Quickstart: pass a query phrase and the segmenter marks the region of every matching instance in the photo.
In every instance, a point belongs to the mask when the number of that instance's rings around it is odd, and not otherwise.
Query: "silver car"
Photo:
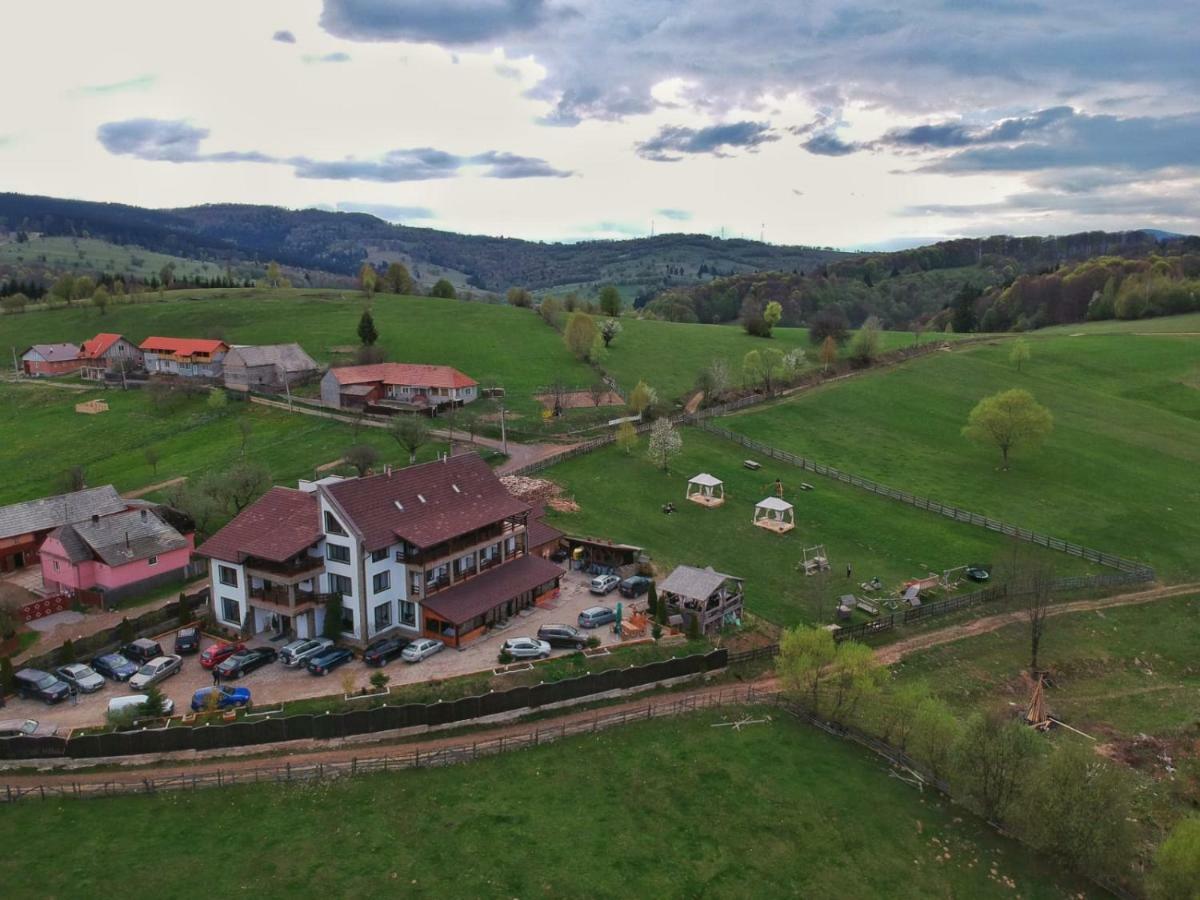
[[[314,639],[300,639],[287,644],[280,650],[280,659],[286,667],[304,667],[308,660],[314,656],[333,646],[334,641],[328,638],[316,638]]]
[[[69,664],[55,670],[55,674],[61,679],[82,693],[90,693],[100,690],[106,684],[106,680],[89,666],[82,664]]]
[[[36,720],[27,719],[0,720],[0,738],[23,736],[39,737],[56,735],[59,727],[50,723],[40,723]]]
[[[506,651],[515,659],[543,659],[549,657],[551,650],[551,646],[548,642],[526,637],[506,640],[502,646],[502,652]]]
[[[420,638],[410,643],[402,652],[401,657],[405,662],[416,663],[444,649],[445,645],[442,641],[428,638]]]
[[[182,658],[177,655],[164,655],[153,659],[143,665],[135,675],[130,678],[129,685],[133,691],[143,691],[146,687],[158,683],[179,672],[182,666]]]

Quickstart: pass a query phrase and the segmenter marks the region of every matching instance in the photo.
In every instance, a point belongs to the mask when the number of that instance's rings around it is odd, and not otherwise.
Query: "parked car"
[[[550,553],[550,561],[561,563],[566,561],[570,556],[570,550],[565,547],[559,547]]]
[[[616,575],[610,574],[605,575],[599,575],[593,578],[590,583],[589,589],[591,593],[599,595],[606,595],[618,587],[620,580]]]
[[[307,660],[306,666],[310,674],[318,676],[326,675],[334,669],[354,659],[352,651],[344,647],[331,646]]]
[[[621,595],[627,598],[635,598],[647,593],[651,584],[651,580],[643,576],[633,576],[621,581],[618,588]]]
[[[153,640],[141,638],[122,646],[121,653],[131,661],[139,665],[146,663],[163,655],[163,650],[159,643]]]
[[[201,633],[198,627],[189,627],[180,629],[176,634],[174,642],[174,652],[180,655],[191,654],[199,651],[200,647]]]
[[[278,654],[274,648],[268,647],[258,647],[245,649],[235,653],[224,660],[216,666],[215,671],[224,679],[238,678],[249,672],[268,664],[276,661]]]
[[[578,624],[580,628],[588,629],[598,627],[611,622],[615,621],[615,611],[610,608],[602,606],[594,606],[584,610],[578,615]]]
[[[37,720],[27,719],[0,720],[0,738],[23,736],[42,737],[54,736],[58,731],[58,727],[51,723],[41,723]]]
[[[402,637],[391,637],[376,642],[370,645],[363,654],[363,662],[370,666],[381,667],[392,660],[400,656],[405,648],[410,644],[410,640]]]
[[[58,703],[70,696],[70,689],[67,684],[55,676],[43,671],[35,669],[22,669],[14,675],[16,693],[21,697],[28,699],[38,699],[48,704]]]
[[[280,650],[280,660],[285,666],[294,667],[301,667],[314,656],[334,646],[334,641],[328,638],[317,638],[313,639],[300,639],[289,643]]]
[[[537,631],[537,638],[548,643],[553,647],[566,647],[578,650],[586,646],[588,637],[574,627],[563,624],[544,625]]]
[[[139,667],[120,653],[110,653],[93,659],[91,663],[92,667],[103,676],[121,682],[127,681],[137,673]]]
[[[507,640],[502,644],[501,653],[507,652],[515,659],[543,659],[549,657],[551,650],[551,646],[548,642],[531,638],[522,637]]]
[[[222,710],[231,708],[248,706],[251,701],[251,693],[249,689],[244,687],[210,686],[197,690],[193,695],[190,706],[193,712],[209,708],[210,695],[216,693],[219,698],[216,702],[217,708]]]
[[[109,714],[118,714],[128,710],[142,707],[150,698],[145,694],[132,694],[111,699],[108,704],[107,710]],[[163,711],[166,716],[172,715],[174,710],[173,700],[163,697]]]
[[[419,638],[408,645],[402,652],[401,656],[404,661],[410,663],[416,663],[444,649],[445,645],[442,641],[428,638]]]
[[[166,655],[157,657],[141,667],[136,675],[131,678],[129,683],[131,689],[140,691],[151,685],[156,684],[178,673],[182,667],[182,658],[177,655]]]
[[[207,669],[211,669],[235,653],[245,649],[244,643],[238,642],[219,642],[206,648],[200,655],[200,664]]]
[[[100,690],[106,683],[104,678],[90,667],[84,664],[69,664],[56,669],[55,674],[61,679],[81,693],[90,693]]]

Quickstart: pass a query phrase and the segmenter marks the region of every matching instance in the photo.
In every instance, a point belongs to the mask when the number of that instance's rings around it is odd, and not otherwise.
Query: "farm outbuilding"
[[[743,582],[741,578],[716,571],[710,567],[702,569],[685,565],[677,566],[658,586],[659,597],[667,603],[669,613],[682,616],[687,630],[691,631],[691,619],[698,619],[700,633],[710,634],[720,630],[724,625],[736,623],[742,618],[744,605]]]
[[[79,371],[83,364],[78,346],[70,343],[56,343],[54,344],[39,344],[28,347],[21,355],[22,371],[27,377],[45,377],[69,374]]]
[[[716,507],[722,505],[725,500],[723,482],[715,477],[707,473],[700,473],[689,480],[686,492],[686,499],[707,507]]]
[[[297,342],[273,345],[235,346],[226,354],[224,361],[224,383],[226,388],[239,391],[261,390],[266,391],[280,391],[316,375],[318,371],[318,365]]]
[[[752,524],[782,534],[793,530],[795,526],[793,505],[778,497],[770,496],[756,504]]]

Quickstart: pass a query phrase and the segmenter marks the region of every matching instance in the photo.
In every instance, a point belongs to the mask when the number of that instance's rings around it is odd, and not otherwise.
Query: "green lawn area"
[[[225,274],[225,267],[221,264],[166,255],[135,246],[123,246],[96,239],[49,236],[32,238],[23,243],[11,242],[0,243],[0,264],[17,265],[31,265],[40,263],[56,270],[73,270],[81,274],[104,272],[125,275],[131,274],[141,279],[157,277],[164,264],[173,263],[178,277],[216,277]]]
[[[753,455],[731,442],[694,429],[682,430],[683,452],[672,461],[670,474],[664,474],[644,457],[645,440],[630,457],[614,446],[560,463],[544,473],[580,504],[580,512],[551,514],[555,525],[572,535],[595,536],[645,547],[663,574],[678,563],[706,566],[746,578],[747,610],[776,623],[828,622],[837,597],[877,574],[888,588],[896,588],[902,580],[967,564],[999,562],[1008,547],[1000,536],[811,475],[764,458],[759,472],[742,468],[742,458]],[[754,503],[771,494],[776,477],[783,480],[786,498],[795,504],[797,528],[787,535],[773,534],[751,524]],[[684,500],[687,478],[705,471],[725,481],[727,500],[723,506],[710,510]],[[827,578],[807,577],[796,570],[804,547],[825,544],[833,571]],[[1045,558],[1063,573],[1096,572],[1078,559],[1029,547],[1029,558]],[[677,512],[668,516],[660,510],[665,503],[674,502]],[[800,482],[807,479],[816,489],[801,492]],[[854,579],[845,578],[845,565],[852,565]]]
[[[1061,334],[1081,334],[1085,335],[1119,333],[1135,333],[1140,335],[1169,334],[1183,335],[1192,334],[1200,334],[1200,312],[1179,315],[1135,320],[1107,320],[1056,326],[1035,332],[1034,336]]]
[[[1200,597],[1189,597],[1048,618],[1039,663],[1053,673],[1054,687],[1046,694],[1052,715],[1088,733],[1103,738],[1144,733],[1162,736],[1197,735],[1200,673],[1196,665],[1196,649],[1200,644]],[[927,680],[935,693],[965,713],[1000,701],[1026,702],[1028,687],[1019,674],[1029,666],[1029,628],[1022,623],[907,656],[896,668],[899,684],[907,680]]]
[[[275,483],[295,486],[296,479],[314,476],[314,468],[336,460],[354,441],[351,425],[233,401],[216,410],[208,405],[206,396],[188,400],[167,415],[158,411],[144,391],[97,390],[84,392],[33,384],[0,384],[0,464],[8,474],[0,485],[0,505],[61,492],[64,473],[74,465],[84,465],[88,485],[114,484],[122,493],[183,475],[193,476],[230,467],[242,455],[239,420],[251,423],[246,456],[267,466]],[[376,445],[384,462],[407,465],[407,456],[383,430],[363,427],[359,440]],[[110,411],[96,415],[77,414],[73,409],[76,402],[100,396],[109,402]],[[444,446],[430,445],[421,450],[420,461],[433,459]],[[144,457],[149,446],[160,454],[156,472]]]
[[[1102,896],[934,795],[888,777],[878,757],[771,711],[773,721],[737,730],[710,727],[722,719],[716,711],[642,723],[458,766],[377,775],[303,786],[251,785],[192,793],[17,804],[0,816],[0,879],[9,897],[90,896],[112,884],[112,860],[120,860],[121,879],[146,884],[210,859],[202,877],[171,878],[172,895],[209,897],[270,887],[270,893],[289,896],[522,897],[693,897],[800,896],[808,898],[1045,898]],[[70,849],[45,866],[44,842],[21,839],[30,834],[69,841]],[[745,710],[729,709],[724,715],[741,718]],[[130,835],[138,835],[136,852],[130,852]]]
[[[1009,344],[1001,343],[936,355],[803,394],[775,405],[720,419],[719,424],[773,445],[906,490],[1154,565],[1164,578],[1183,579],[1200,575],[1200,476],[1200,340],[1097,334],[1088,338],[1050,337],[1029,340],[1033,357],[1020,373],[1008,362]],[[1026,388],[1055,415],[1054,432],[1039,451],[1016,454],[1010,471],[999,470],[999,452],[968,443],[960,433],[971,409],[982,397],[1012,387]]]

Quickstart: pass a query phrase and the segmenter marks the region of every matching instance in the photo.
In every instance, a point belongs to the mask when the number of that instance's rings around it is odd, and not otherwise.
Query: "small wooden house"
[[[232,390],[243,391],[257,390],[278,392],[318,374],[318,365],[297,342],[285,344],[250,346],[235,346],[225,355],[223,370],[225,387]]]
[[[79,371],[82,365],[79,346],[69,343],[57,343],[55,344],[41,344],[30,346],[21,354],[22,371],[27,377],[44,377],[70,374]]]
[[[110,333],[101,333],[83,343],[80,349],[80,357],[82,362],[81,377],[88,380],[103,381],[109,372],[120,372],[122,368],[129,369],[141,368],[143,364],[143,353],[137,346],[120,334]]]

